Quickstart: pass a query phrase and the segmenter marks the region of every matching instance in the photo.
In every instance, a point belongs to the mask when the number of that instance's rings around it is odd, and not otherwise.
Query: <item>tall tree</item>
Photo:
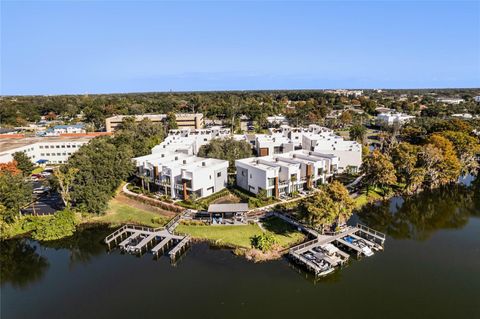
[[[447,138],[437,134],[433,134],[428,140],[428,144],[424,145],[422,157],[423,166],[426,170],[426,176],[425,181],[431,189],[443,185],[456,181],[460,175],[461,171],[461,165],[459,160],[456,155],[453,145]]]
[[[30,176],[35,166],[31,161],[29,157],[24,153],[26,152],[15,152],[13,155],[14,160],[17,162],[17,168],[21,170],[24,176]]]
[[[61,196],[65,206],[68,210],[71,205],[71,198],[70,191],[73,183],[75,179],[75,177],[79,170],[79,168],[69,166],[66,169],[62,170],[59,168],[54,169],[54,176],[57,180]]]
[[[32,184],[24,179],[21,174],[15,174],[9,171],[2,171],[0,174],[0,205],[4,206],[2,218],[7,221],[12,221],[14,217],[20,215],[20,209],[31,201],[32,197]]]
[[[455,152],[461,164],[461,174],[466,174],[471,173],[476,174],[479,168],[479,164],[475,156],[480,152],[480,142],[478,138],[470,135],[468,133],[460,131],[443,131],[440,135],[446,138],[453,144]]]
[[[366,139],[367,130],[365,126],[360,124],[355,124],[351,126],[349,132],[350,139],[353,140],[357,141],[365,145]]]
[[[365,175],[364,180],[368,184],[367,189],[367,193],[370,185],[375,186],[379,186],[383,190],[385,196],[385,188],[395,184],[397,180],[395,173],[395,169],[389,157],[377,150],[374,150],[370,155],[366,157],[362,165],[362,169]]]
[[[337,223],[341,224],[345,222],[349,219],[352,214],[353,210],[355,207],[355,201],[351,198],[347,189],[343,184],[337,181],[333,181],[325,187],[326,192],[335,203],[337,207]]]
[[[239,141],[236,140],[232,137],[228,138],[222,139],[215,139],[211,140],[209,144],[204,145],[199,149],[198,156],[202,157],[215,158],[221,159],[229,161],[229,170],[233,171],[235,167],[235,160],[244,158],[252,156],[252,149],[249,143],[243,140]]]

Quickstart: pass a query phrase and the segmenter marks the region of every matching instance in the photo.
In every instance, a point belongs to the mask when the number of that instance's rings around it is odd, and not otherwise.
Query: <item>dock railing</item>
[[[109,235],[105,238],[105,242],[107,243],[111,242],[113,238],[114,238],[124,231],[129,230],[136,230],[148,232],[157,232],[165,229],[165,227],[151,228],[152,227],[141,226],[137,225],[127,224],[118,229],[111,234]]]
[[[292,253],[302,249],[308,246],[315,244],[319,242],[319,240],[317,237],[316,239],[309,241],[306,242],[293,247],[289,250]]]
[[[181,213],[180,213],[173,218],[165,225],[165,229],[169,231],[172,231],[169,229],[182,218],[185,213],[185,211]]]
[[[383,233],[377,231],[362,224],[357,223],[356,227],[360,229],[361,230],[368,232],[384,240],[386,239],[386,235]]]

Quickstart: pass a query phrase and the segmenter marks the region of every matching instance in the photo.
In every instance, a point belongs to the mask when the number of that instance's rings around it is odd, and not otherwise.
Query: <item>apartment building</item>
[[[163,152],[167,151],[184,153],[193,155],[197,154],[201,146],[208,144],[212,139],[219,138],[225,138],[230,136],[230,129],[217,126],[206,129],[193,129],[187,128],[170,130],[168,135],[163,142],[153,148],[151,153]]]
[[[197,198],[208,196],[223,189],[227,186],[227,177],[228,161],[216,159],[198,157],[190,154],[178,153],[167,151],[154,153],[134,159],[137,167],[137,176],[141,177],[146,183],[150,191],[155,191],[169,196],[174,199],[189,199],[193,194]]]
[[[403,113],[395,112],[385,112],[387,113],[382,113],[378,114],[376,118],[377,122],[375,122],[379,125],[384,125],[391,126],[395,124],[403,124],[415,118],[415,116],[408,115]]]
[[[146,114],[142,115],[119,115],[111,117],[106,119],[106,132],[115,132],[122,123],[125,118],[130,117],[134,117],[135,121],[139,122],[145,119],[149,119],[153,123],[163,123],[168,116],[165,114]],[[177,125],[179,129],[185,128],[196,129],[200,129],[204,127],[204,118],[202,113],[178,113],[175,114]]]
[[[261,157],[255,157],[237,160],[235,161],[237,186],[257,195],[262,190],[266,190],[267,196],[279,197],[303,189],[309,189],[324,183],[337,171],[338,163],[338,158],[334,155],[315,152],[304,150],[299,150],[291,152]]]
[[[34,163],[49,164],[63,164],[67,162],[69,157],[79,149],[83,145],[89,142],[94,136],[82,136],[80,137],[44,137],[22,138],[14,139],[6,138],[0,140],[0,163],[5,163],[13,160],[13,154],[17,152],[24,152]]]

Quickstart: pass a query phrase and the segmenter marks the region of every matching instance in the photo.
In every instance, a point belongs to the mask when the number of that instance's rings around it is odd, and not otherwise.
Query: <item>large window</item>
[[[268,186],[270,187],[275,185],[275,178],[269,178],[268,181]]]

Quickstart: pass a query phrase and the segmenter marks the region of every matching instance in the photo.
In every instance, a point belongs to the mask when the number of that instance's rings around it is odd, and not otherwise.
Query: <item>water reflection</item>
[[[425,191],[416,196],[405,198],[395,198],[389,201],[368,205],[358,214],[362,222],[373,228],[386,233],[391,236],[398,239],[410,239],[423,240],[427,239],[436,231],[440,229],[456,229],[461,228],[467,224],[468,220],[471,215],[479,215],[480,205],[478,178],[468,187],[461,185],[453,185],[432,191]]]
[[[105,253],[108,250],[103,241],[106,236],[111,232],[111,229],[103,226],[91,227],[81,230],[79,230],[72,236],[64,239],[42,243],[44,247],[56,249],[67,249],[69,254],[69,266],[72,267],[78,264],[85,264],[91,261],[92,257],[98,256]]]
[[[14,239],[16,240],[0,241],[0,282],[2,286],[6,283],[10,283],[14,287],[22,288],[26,287],[30,283],[38,280],[42,278],[49,266],[48,260],[37,252],[38,246],[34,243],[25,239]]]

